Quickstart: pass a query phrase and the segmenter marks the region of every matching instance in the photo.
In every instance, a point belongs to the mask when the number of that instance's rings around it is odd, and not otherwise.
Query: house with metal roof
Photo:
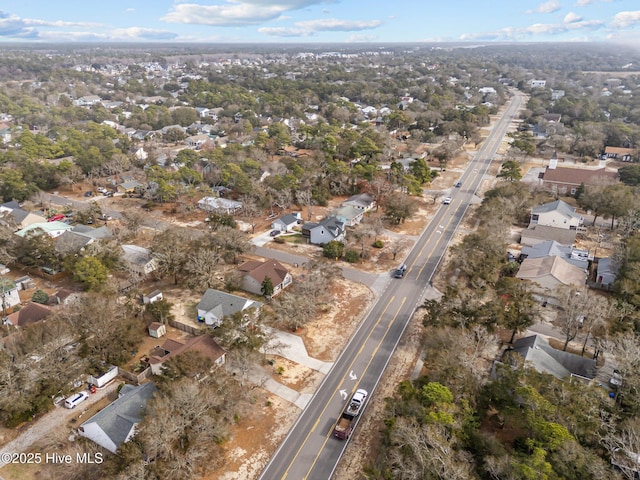
[[[120,446],[131,439],[135,435],[137,424],[142,420],[147,402],[152,399],[157,389],[154,383],[146,383],[139,386],[125,384],[120,391],[117,399],[102,410],[90,418],[79,427],[79,433],[114,454]]]
[[[16,235],[23,237],[32,232],[35,234],[46,234],[53,238],[57,238],[65,232],[72,229],[72,226],[60,221],[53,221],[51,222],[44,222],[34,223],[16,232]]]

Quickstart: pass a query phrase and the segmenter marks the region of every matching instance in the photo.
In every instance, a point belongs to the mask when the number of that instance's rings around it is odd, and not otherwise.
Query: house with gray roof
[[[532,246],[545,241],[553,240],[563,245],[570,245],[574,243],[576,238],[577,230],[564,229],[542,225],[533,225],[521,232],[520,244],[527,246]]]
[[[122,261],[132,270],[142,275],[147,275],[157,269],[157,262],[153,257],[149,249],[135,245],[122,245],[121,247],[123,252]]]
[[[546,226],[570,230],[575,230],[583,224],[583,217],[576,213],[576,208],[569,205],[560,199],[559,200],[538,206],[532,209],[531,220],[529,226],[538,225]]]
[[[341,204],[344,206],[351,206],[364,212],[369,211],[374,208],[375,204],[374,198],[370,194],[366,193],[361,193],[350,197]]]
[[[211,289],[207,289],[197,307],[197,318],[199,322],[203,322],[207,325],[217,327],[221,325],[224,317],[227,317],[241,311],[252,309],[259,310],[263,304],[249,299],[217,290]]]
[[[586,381],[592,380],[596,375],[596,361],[592,359],[553,348],[545,338],[539,335],[533,335],[519,339],[514,342],[512,351],[516,352],[524,358],[525,364],[531,366],[540,372],[547,373],[552,375],[559,379],[563,379],[568,377],[580,379]]]
[[[232,215],[242,208],[242,203],[240,202],[229,199],[216,197],[204,197],[198,201],[198,208],[207,211]]]
[[[585,270],[588,268],[588,251],[574,248],[573,246],[563,245],[553,240],[546,240],[531,246],[523,246],[520,255],[520,260],[537,258],[550,257],[556,256],[562,258],[569,263]]]
[[[55,245],[56,251],[64,255],[78,252],[83,248],[96,241],[112,238],[111,230],[105,226],[95,228],[85,225],[76,225],[70,230],[65,231],[64,233],[55,239]]]
[[[312,222],[305,223],[302,227],[302,235],[308,239],[309,243],[319,245],[323,245],[331,241],[336,240],[340,241],[344,239],[345,231],[345,222],[335,217],[329,217],[322,220],[318,223]]]
[[[120,446],[131,439],[136,434],[136,426],[142,419],[147,402],[152,399],[157,389],[154,383],[146,383],[139,386],[125,384],[120,391],[117,399],[85,422],[79,428],[79,433],[114,454]]]
[[[618,265],[616,261],[611,257],[607,257],[605,258],[600,258],[598,261],[597,268],[596,281],[598,285],[602,287],[607,289],[612,288],[618,274]]]
[[[273,221],[271,225],[272,229],[284,232],[292,230],[296,226],[301,219],[301,215],[300,212],[295,212],[284,215]]]

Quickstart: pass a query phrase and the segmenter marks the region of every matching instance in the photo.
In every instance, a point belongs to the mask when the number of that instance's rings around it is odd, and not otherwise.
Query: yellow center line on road
[[[308,441],[310,436],[316,429],[320,420],[324,415],[330,403],[327,403],[321,412],[313,426],[296,452],[282,478],[283,479],[288,477],[290,469],[297,459],[303,447]],[[395,300],[395,296],[392,296],[381,314],[376,321],[371,330],[363,342],[363,347],[371,336],[373,332],[383,318],[391,303]],[[330,432],[329,435],[323,444],[323,448],[317,454],[312,464],[303,478],[305,479],[316,463],[326,444],[327,439],[330,438]],[[333,398],[339,391],[344,384],[344,377],[342,381],[336,388],[331,396]],[[356,354],[346,370],[350,372],[358,355]],[[360,350],[362,352],[362,346]]]
[[[401,304],[393,318],[389,323],[385,332],[380,341],[374,350],[366,366],[362,371],[367,371],[376,355],[381,345],[389,331],[391,327],[395,322],[406,300],[406,297],[403,297]],[[312,470],[317,462],[319,456],[317,455],[307,473],[302,479],[306,480],[308,475]],[[331,429],[326,436],[322,446],[323,451],[327,443],[331,437]],[[387,309],[391,302],[390,300]],[[366,338],[369,339],[370,335]]]

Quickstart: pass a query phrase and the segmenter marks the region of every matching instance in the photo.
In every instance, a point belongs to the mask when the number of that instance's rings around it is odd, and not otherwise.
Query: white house
[[[570,230],[575,230],[583,224],[583,217],[575,212],[577,210],[561,200],[556,201],[533,208],[529,227],[536,225],[546,226]]]
[[[230,214],[234,214],[243,207],[241,202],[240,202],[224,198],[212,197],[203,197],[198,203],[198,208],[207,211],[213,212]]]
[[[1,308],[3,309],[12,307],[20,304],[19,289],[15,282],[10,279],[6,277],[0,277],[0,298],[2,302]]]
[[[333,240],[343,240],[345,233],[345,223],[342,221],[334,217],[328,217],[317,223],[311,222],[307,223],[302,226],[302,236],[309,238],[309,243],[319,245],[323,245]]]
[[[122,245],[123,254],[122,259],[130,269],[142,275],[147,275],[156,270],[157,266],[157,262],[152,256],[150,251],[146,248],[135,245]]]
[[[270,228],[283,232],[289,231],[293,229],[293,227],[297,226],[299,221],[301,220],[301,216],[300,212],[293,212],[285,215],[273,221]]]
[[[197,317],[198,321],[203,322],[207,325],[217,327],[221,325],[224,318],[240,311],[244,311],[250,309],[254,309],[258,310],[262,307],[262,303],[224,292],[212,289],[207,289],[197,307]]]
[[[131,439],[136,434],[136,426],[142,419],[147,402],[152,398],[157,388],[153,383],[146,383],[139,386],[125,384],[120,391],[117,399],[79,426],[79,433],[114,454],[120,446]]]

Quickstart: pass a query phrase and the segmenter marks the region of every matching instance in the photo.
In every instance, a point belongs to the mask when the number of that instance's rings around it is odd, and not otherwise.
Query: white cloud
[[[267,35],[281,37],[294,37],[298,36],[302,37],[311,36],[318,32],[327,31],[359,31],[372,29],[376,28],[382,24],[381,20],[357,21],[333,19],[317,19],[313,20],[295,22],[293,27],[289,28],[285,27],[265,27],[257,29],[259,32]]]
[[[266,35],[285,38],[290,37],[302,37],[311,36],[315,33],[309,30],[292,28],[282,27],[263,27],[258,29],[258,32]]]
[[[352,34],[345,41],[348,43],[373,42],[378,41],[380,37],[373,35]]]
[[[378,20],[364,21],[356,21],[333,19],[319,19],[314,20],[295,22],[295,26],[315,31],[356,31],[370,29],[380,26],[382,22]]]
[[[569,12],[565,17],[563,21],[565,24],[570,23],[581,21],[583,17],[578,15],[573,12]]]
[[[640,22],[640,10],[635,11],[625,11],[617,13],[614,17],[611,23],[611,27],[616,28],[626,28],[634,25]]]
[[[202,5],[194,3],[185,3],[175,5],[172,10],[165,15],[161,20],[172,23],[200,24],[214,26],[240,26],[260,24],[277,18],[285,12],[296,10],[319,4],[333,3],[332,0],[227,0],[225,4],[215,5]]]
[[[613,0],[578,0],[576,5],[582,7],[587,6],[593,3],[599,3],[597,2],[608,3],[615,1]]]
[[[522,28],[508,27],[492,32],[465,34],[460,36],[460,40],[466,41],[473,40],[494,40],[513,41],[522,39],[526,37],[535,36],[556,35],[583,30],[597,30],[604,27],[604,22],[597,20],[591,20],[587,21],[574,21],[566,23],[548,24],[535,24]]]
[[[535,9],[526,11],[526,13],[530,14],[535,13],[552,13],[560,9],[560,5],[557,0],[549,0],[549,1],[539,4]]]

